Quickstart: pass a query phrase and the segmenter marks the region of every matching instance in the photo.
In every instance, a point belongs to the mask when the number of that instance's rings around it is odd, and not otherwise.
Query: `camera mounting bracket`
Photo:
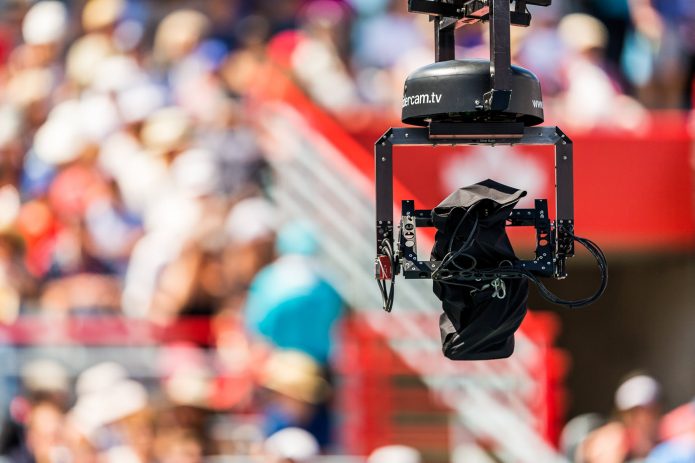
[[[411,279],[430,278],[442,262],[417,260],[416,227],[432,227],[432,210],[417,210],[413,200],[403,200],[400,223],[396,226],[394,222],[393,174],[393,148],[397,146],[422,146],[499,145],[554,146],[555,154],[556,192],[556,208],[555,219],[549,219],[547,200],[537,198],[534,209],[514,209],[506,226],[533,226],[536,230],[536,251],[534,260],[518,261],[516,265],[540,277],[552,277],[560,279],[566,277],[566,260],[574,255],[573,143],[558,127],[524,127],[518,123],[500,123],[496,124],[454,124],[457,131],[454,135],[444,137],[437,133],[452,133],[453,127],[442,128],[434,124],[429,128],[391,128],[375,143],[376,179],[376,279],[387,280],[402,272],[405,277]]]

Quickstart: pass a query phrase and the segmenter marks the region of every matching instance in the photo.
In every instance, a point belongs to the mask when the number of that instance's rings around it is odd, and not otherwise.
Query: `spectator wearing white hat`
[[[422,459],[419,451],[412,447],[403,445],[390,445],[377,448],[370,455],[366,463],[422,463]]]
[[[589,463],[619,462],[645,459],[658,442],[658,431],[661,414],[660,398],[661,388],[658,382],[653,378],[644,374],[634,374],[620,384],[615,395],[615,404],[618,414],[618,420],[610,423],[592,432],[580,446],[577,456],[578,460]]]
[[[62,2],[54,0],[38,1],[27,13],[22,24],[22,33],[25,44],[36,46],[56,46],[62,43],[66,37],[68,26],[68,12],[66,7]]]
[[[106,461],[133,462],[143,462],[150,461],[150,454],[154,437],[149,404],[148,392],[142,384],[127,377],[127,372],[121,365],[111,362],[105,362],[89,368],[78,377],[76,387],[78,398],[68,417],[70,425],[88,441],[105,452]]]
[[[264,449],[268,463],[311,463],[319,453],[319,445],[315,438],[308,432],[299,428],[285,428],[270,436],[264,443]]]
[[[606,69],[605,51],[608,39],[607,29],[598,19],[585,14],[576,13],[565,16],[558,25],[559,37],[568,50],[568,56],[564,63],[563,76],[566,82],[566,90],[560,99],[562,114],[572,115],[565,122],[579,129],[591,129],[599,125],[611,123],[620,125],[622,129],[635,130],[643,125],[646,112],[639,103],[623,94],[618,83]]]
[[[628,379],[622,383],[616,391],[615,400],[616,407],[619,411],[621,420],[625,427],[630,447],[630,455],[636,458],[645,458],[658,442],[658,431],[662,413],[660,401],[661,397],[661,385],[653,378],[643,374],[639,374]]]

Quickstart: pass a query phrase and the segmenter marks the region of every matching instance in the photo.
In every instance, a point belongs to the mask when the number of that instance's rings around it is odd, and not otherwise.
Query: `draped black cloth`
[[[440,329],[444,355],[453,360],[484,360],[510,357],[514,349],[514,334],[525,317],[528,294],[528,281],[523,278],[499,278],[504,284],[487,279],[480,281],[447,281],[443,271],[434,282],[434,293],[442,302],[443,312],[440,318]],[[484,181],[455,191],[432,211],[433,222],[436,229],[435,244],[431,254],[431,260],[442,260],[450,257],[467,242],[469,246],[446,267],[454,269],[491,270],[518,261],[506,232],[505,224],[513,208],[527,192],[506,186],[491,180]]]

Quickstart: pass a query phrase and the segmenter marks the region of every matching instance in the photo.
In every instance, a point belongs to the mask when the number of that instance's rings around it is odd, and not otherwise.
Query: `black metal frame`
[[[415,228],[432,226],[430,210],[417,210],[412,200],[403,200],[398,245],[394,244],[393,153],[394,146],[489,145],[504,144],[534,146],[555,146],[555,171],[556,215],[554,222],[549,220],[546,200],[536,200],[535,209],[514,209],[508,222],[508,226],[534,226],[537,232],[536,255],[534,260],[520,261],[514,265],[542,276],[561,278],[566,276],[565,263],[567,258],[574,255],[573,143],[558,127],[527,127],[514,123],[494,124],[448,124],[443,127],[433,123],[429,128],[391,128],[375,143],[376,207],[376,240],[377,264],[382,266],[390,251],[395,253],[395,267],[386,272],[377,270],[377,279],[391,279],[391,272],[400,273],[401,265],[405,278],[430,278],[442,262],[418,260]]]

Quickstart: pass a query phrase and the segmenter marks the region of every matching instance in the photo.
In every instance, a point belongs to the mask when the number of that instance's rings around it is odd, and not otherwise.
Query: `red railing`
[[[340,331],[340,343],[335,356],[341,439],[349,454],[366,454],[378,446],[396,442],[408,443],[433,454],[448,448],[450,410],[433,397],[416,372],[409,368],[391,348],[385,338],[372,329],[366,315],[355,315],[345,320]],[[185,342],[214,347],[216,332],[243,329],[239,324],[204,318],[186,318],[165,327],[146,322],[118,317],[54,319],[36,316],[21,318],[13,325],[0,325],[0,343],[20,348],[40,346],[125,347],[149,348],[172,343]],[[556,441],[563,418],[565,392],[563,386],[568,363],[565,354],[553,347],[559,328],[557,319],[553,314],[531,312],[521,328],[537,350],[538,356],[529,366],[528,375],[535,380],[535,394],[525,399],[538,423],[538,429],[551,443]],[[216,400],[222,408],[230,402],[224,393],[225,382],[241,380],[222,376],[216,381]],[[426,318],[419,316],[417,322],[436,325],[436,317]],[[252,377],[243,381],[247,388]],[[402,317],[411,315],[397,314]]]
[[[339,367],[341,382],[341,403],[344,428],[343,433],[346,446],[350,453],[364,454],[381,445],[396,442],[412,442],[425,451],[433,453],[448,446],[450,410],[432,396],[414,372],[388,344],[388,340],[371,328],[364,317],[358,316],[350,319],[344,326]],[[537,350],[537,355],[527,366],[527,375],[534,380],[534,393],[524,400],[535,419],[537,431],[550,442],[556,445],[564,419],[566,396],[564,382],[569,366],[568,355],[554,346],[559,330],[559,322],[554,314],[545,312],[529,312],[521,330]],[[435,326],[437,321],[434,315],[430,318],[417,316],[416,323]],[[401,317],[410,315],[397,314]]]

